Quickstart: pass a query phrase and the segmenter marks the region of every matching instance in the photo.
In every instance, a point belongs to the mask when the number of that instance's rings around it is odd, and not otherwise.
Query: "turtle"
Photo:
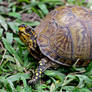
[[[92,59],[92,11],[88,9],[81,6],[71,5],[67,6],[60,6],[56,8],[50,12],[45,16],[37,27],[33,28],[27,25],[23,24],[19,26],[19,33],[18,33],[21,40],[27,45],[30,52],[33,57],[39,61],[39,64],[32,78],[29,82],[30,83],[36,83],[41,77],[42,73],[44,73],[44,71],[50,67],[56,67],[57,65],[62,66],[62,65],[71,67],[72,65],[76,63],[76,66],[79,67],[83,67],[88,66]],[[76,62],[77,60],[77,64]]]

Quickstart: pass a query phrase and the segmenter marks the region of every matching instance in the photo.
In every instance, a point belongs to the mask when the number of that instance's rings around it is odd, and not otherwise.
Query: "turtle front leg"
[[[28,82],[30,84],[34,83],[32,84],[34,84],[40,79],[42,74],[45,70],[51,66],[51,63],[45,58],[43,58],[39,61],[39,65],[34,74],[32,78],[33,79]]]

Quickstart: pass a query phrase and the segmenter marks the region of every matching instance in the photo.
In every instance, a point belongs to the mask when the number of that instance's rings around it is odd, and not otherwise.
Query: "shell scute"
[[[92,58],[92,15],[91,11],[82,7],[78,6],[63,6],[65,7],[61,7],[57,8],[50,13],[46,16],[38,27],[37,26],[35,32],[37,31],[38,36],[37,38],[37,42],[40,49],[43,54],[53,61],[58,63],[60,64],[67,65],[71,65],[76,62],[77,59],[81,59],[80,60],[78,63],[80,66],[81,64],[85,66],[88,62],[87,60],[91,60]]]

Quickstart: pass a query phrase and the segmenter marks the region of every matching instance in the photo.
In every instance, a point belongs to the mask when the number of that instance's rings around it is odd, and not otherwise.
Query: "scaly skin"
[[[37,49],[36,37],[35,32],[33,30],[32,31],[30,27],[23,24],[24,25],[20,25],[19,30],[19,36],[22,41],[27,45],[30,52],[30,53],[34,58],[39,60],[39,65],[34,74],[33,75],[32,80],[31,80],[27,83],[31,84],[34,84],[40,79],[43,72],[48,68],[54,66],[53,61],[52,63],[49,59],[42,55],[39,49],[38,47]]]
[[[19,28],[19,36],[20,38],[28,47],[32,56],[39,60],[40,63],[31,81],[32,82],[36,82],[40,77],[42,73],[43,72],[48,68],[54,65],[59,64],[67,66],[71,66],[76,63],[76,62],[78,59],[77,66],[87,66],[90,62],[92,59],[92,11],[89,10],[85,8],[78,6],[61,6],[50,12],[43,20],[40,24],[40,25],[35,28],[35,30],[30,27],[25,25],[21,25]]]

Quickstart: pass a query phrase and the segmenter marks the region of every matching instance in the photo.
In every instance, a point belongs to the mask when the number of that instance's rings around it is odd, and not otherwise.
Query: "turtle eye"
[[[34,31],[32,27],[28,26],[25,28],[25,32],[31,35],[33,35],[33,33]]]
[[[29,26],[26,27],[26,31],[28,34],[31,30]]]
[[[24,24],[23,24],[19,26],[19,33],[23,33],[30,36],[33,36],[34,32],[33,28]]]

